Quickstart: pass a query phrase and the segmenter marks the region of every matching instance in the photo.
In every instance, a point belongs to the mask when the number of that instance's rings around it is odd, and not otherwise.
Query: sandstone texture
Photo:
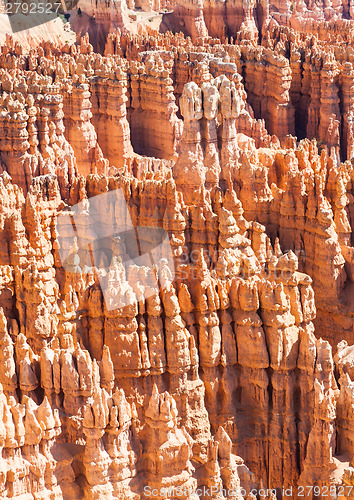
[[[128,10],[158,11],[163,5],[86,2],[82,9],[96,16],[96,30],[78,31],[76,44],[33,40],[26,46],[10,35],[0,47],[0,499],[165,499],[203,500],[354,498],[354,304],[354,218],[354,44],[351,0],[194,2],[168,3],[159,32],[146,25],[139,35],[126,28]]]

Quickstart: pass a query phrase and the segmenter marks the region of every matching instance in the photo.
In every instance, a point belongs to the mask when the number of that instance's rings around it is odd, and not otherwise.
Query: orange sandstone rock
[[[256,498],[259,488],[279,489],[312,485],[323,489],[353,483],[352,343],[353,339],[352,154],[352,37],[349,5],[341,2],[285,2],[271,1],[176,5],[170,19],[184,19],[186,37],[173,33],[136,35],[121,31],[109,35],[104,56],[94,51],[86,35],[79,44],[60,48],[46,42],[26,53],[9,38],[0,55],[1,88],[0,181],[0,493],[5,498],[147,498],[149,490],[181,487],[186,500],[195,488],[217,489],[214,499]],[[148,227],[166,230],[174,266],[162,252],[153,266],[134,252],[134,244],[119,233],[128,212],[134,236],[138,235],[143,249],[157,246],[157,237]],[[89,211],[93,199],[98,200],[99,214]],[[120,203],[108,194],[118,190],[123,194]],[[270,491],[257,497],[275,499],[275,493]],[[296,26],[305,18],[308,32]],[[100,239],[97,223],[108,232]],[[57,226],[64,213],[68,224]]]

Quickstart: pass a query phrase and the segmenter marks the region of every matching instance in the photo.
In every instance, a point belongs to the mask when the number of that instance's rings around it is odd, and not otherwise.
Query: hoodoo
[[[221,500],[354,499],[354,3],[348,0],[197,0],[82,2],[51,22],[13,33],[7,19],[0,35],[0,498],[22,499]]]

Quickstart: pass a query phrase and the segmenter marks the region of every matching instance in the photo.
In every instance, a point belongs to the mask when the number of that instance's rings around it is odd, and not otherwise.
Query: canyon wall
[[[108,35],[103,55],[95,52],[85,35],[78,45],[43,43],[27,52],[10,37],[0,52],[0,192],[0,385],[0,494],[5,498],[148,498],[152,489],[181,488],[179,498],[191,498],[189,491],[214,489],[214,499],[285,498],[283,488],[293,488],[293,499],[308,485],[319,488],[320,496],[312,490],[306,498],[325,498],[330,487],[350,499],[353,480],[353,306],[351,302],[354,280],[352,231],[353,197],[352,56],[350,30],[342,41],[313,32],[303,33],[284,21],[290,16],[287,3],[244,2],[242,13],[235,1],[234,9],[194,4],[195,13],[202,11],[204,23],[183,17],[195,31],[195,40],[178,33],[135,35],[120,31]],[[238,34],[233,40],[207,37],[212,25],[220,19],[233,19]],[[340,22],[350,22],[350,5],[332,1],[327,6]],[[259,38],[260,24],[267,22],[268,30]],[[167,234],[168,247],[162,246],[161,235]],[[317,11],[320,1],[307,6]]]

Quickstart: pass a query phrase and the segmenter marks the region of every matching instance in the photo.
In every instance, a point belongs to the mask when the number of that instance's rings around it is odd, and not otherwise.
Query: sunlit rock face
[[[159,33],[145,27],[141,35],[116,30],[101,40],[104,49],[95,53],[87,35],[79,37],[77,45],[33,42],[30,50],[8,36],[0,55],[0,498],[164,499],[168,490],[171,498],[257,499],[294,498],[309,485],[314,488],[307,498],[326,498],[326,491],[341,492],[340,498],[350,498],[354,479],[353,401],[354,396],[353,219],[354,78],[351,2],[276,2],[258,1],[176,4],[169,20],[183,19],[183,33]]]

